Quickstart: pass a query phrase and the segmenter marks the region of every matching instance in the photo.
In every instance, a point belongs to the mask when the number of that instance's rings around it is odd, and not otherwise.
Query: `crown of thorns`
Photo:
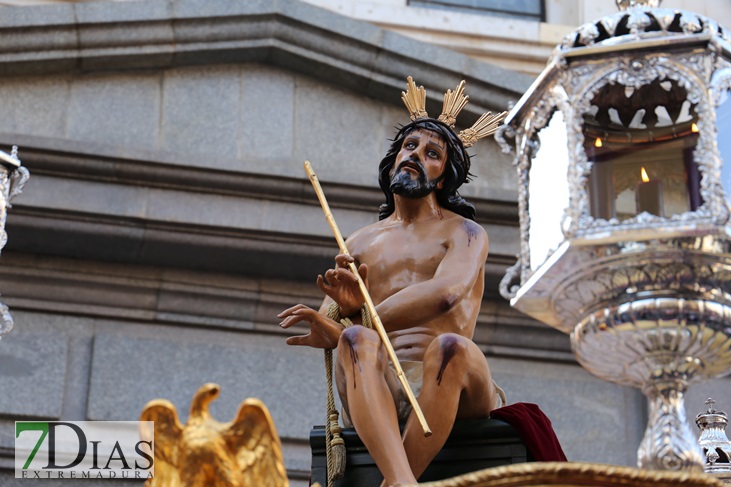
[[[493,115],[490,111],[480,117],[472,127],[459,132],[458,136],[465,148],[472,147],[477,140],[494,134],[508,112],[504,112]],[[463,79],[453,92],[450,88],[444,95],[444,100],[442,112],[437,119],[454,130],[457,116],[469,101],[469,97],[464,94],[465,81]],[[425,108],[426,102],[426,92],[423,86],[417,87],[410,75],[407,79],[407,91],[402,93],[402,99],[408,110],[412,121],[429,117]]]

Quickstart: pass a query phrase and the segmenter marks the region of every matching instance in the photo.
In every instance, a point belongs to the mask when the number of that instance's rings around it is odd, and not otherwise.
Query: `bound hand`
[[[287,345],[302,345],[317,348],[332,349],[336,347],[341,333],[344,327],[340,324],[334,321],[313,309],[302,304],[298,304],[280,313],[277,317],[283,319],[279,326],[286,329],[299,322],[306,322],[310,329],[310,332],[304,335],[293,336],[286,339]]]
[[[317,285],[322,291],[339,305],[341,317],[352,317],[361,309],[365,302],[365,300],[358,284],[357,279],[351,271],[348,265],[354,261],[352,256],[345,254],[340,254],[335,257],[336,268],[326,271],[325,276],[319,275],[317,279]],[[366,264],[361,264],[358,268],[358,273],[368,289],[367,275],[368,271]]]

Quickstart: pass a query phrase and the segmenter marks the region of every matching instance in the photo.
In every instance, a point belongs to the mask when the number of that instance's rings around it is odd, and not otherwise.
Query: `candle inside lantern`
[[[664,216],[663,207],[663,193],[662,182],[659,180],[650,180],[644,167],[641,167],[641,174],[642,182],[637,185],[636,190],[636,205],[637,213],[645,212],[660,216]]]
[[[595,218],[599,218],[608,220],[615,217],[615,196],[613,188],[613,169],[611,163],[601,162],[602,157],[598,157],[597,150],[603,147],[603,143],[601,138],[597,137],[594,142],[593,147],[590,148],[592,157],[590,161],[592,162],[592,167],[590,179],[590,209],[591,215]]]

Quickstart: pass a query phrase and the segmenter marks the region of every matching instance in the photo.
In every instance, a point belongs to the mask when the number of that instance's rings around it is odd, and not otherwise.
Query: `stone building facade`
[[[542,71],[551,52],[564,36],[580,25],[617,11],[615,0],[527,0],[504,2],[493,0],[361,0],[304,0],[310,3],[357,19],[366,21],[412,38],[451,49],[489,63],[535,76]],[[731,3],[712,0],[661,0],[661,7],[693,11],[717,20],[722,26],[731,25]]]
[[[285,462],[294,485],[306,485],[309,474],[308,430],[324,420],[325,385],[321,352],[286,346],[275,314],[298,301],[316,307],[321,299],[313,278],[328,267],[337,248],[301,166],[304,158],[313,162],[344,235],[376,220],[381,197],[375,170],[397,125],[408,119],[399,96],[409,74],[428,88],[430,112],[438,111],[443,91],[466,78],[470,102],[461,121],[470,125],[484,110],[503,110],[526,90],[533,78],[297,0],[149,0],[145,1],[67,3],[0,8],[0,149],[16,144],[32,178],[8,214],[8,244],[0,260],[0,293],[15,317],[15,329],[0,342],[0,485],[26,485],[13,479],[14,421],[21,419],[135,420],[148,400],[160,397],[174,401],[184,421],[193,392],[206,381],[222,385],[221,397],[211,408],[216,419],[228,421],[244,397],[257,396],[269,406],[284,444]],[[570,460],[631,464],[644,427],[645,404],[639,392],[595,380],[574,363],[566,336],[513,311],[497,292],[498,282],[518,251],[516,177],[510,160],[491,140],[474,147],[473,169],[478,177],[461,192],[477,206],[478,220],[490,234],[491,250],[486,266],[486,290],[475,338],[511,401],[537,402],[549,414]],[[695,391],[688,411],[700,410],[708,390],[731,405],[728,379]]]

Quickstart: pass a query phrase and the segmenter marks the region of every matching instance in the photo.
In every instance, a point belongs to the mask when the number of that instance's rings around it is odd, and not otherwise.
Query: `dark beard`
[[[416,199],[424,197],[428,195],[435,190],[439,180],[428,180],[424,168],[419,162],[413,161],[402,161],[401,165],[396,170],[390,180],[390,189],[392,193],[411,199]],[[418,166],[418,173],[416,178],[412,178],[412,175],[408,172],[400,169],[404,162],[412,162]]]

